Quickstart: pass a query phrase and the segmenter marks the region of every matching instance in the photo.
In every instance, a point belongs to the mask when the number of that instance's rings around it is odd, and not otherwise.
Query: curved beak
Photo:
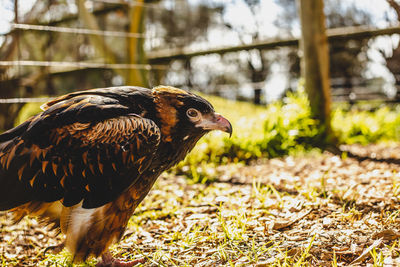
[[[230,138],[231,137],[233,129],[231,124],[226,118],[221,115],[217,113],[214,113],[209,116],[205,116],[196,126],[196,127],[200,127],[205,130],[218,130],[223,131],[229,133]]]

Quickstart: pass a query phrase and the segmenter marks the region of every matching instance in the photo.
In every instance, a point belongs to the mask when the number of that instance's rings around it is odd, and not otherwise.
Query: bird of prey
[[[221,115],[215,112],[213,106],[204,98],[183,90],[167,86],[159,86],[152,89],[124,86],[75,92],[57,98],[43,105],[43,111],[20,125],[0,135],[0,210],[11,210],[17,222],[27,215],[33,215],[58,228],[66,236],[63,245],[72,253],[74,262],[81,262],[92,256],[102,258],[98,266],[133,266],[137,261],[122,262],[112,257],[108,249],[110,245],[119,241],[123,235],[129,219],[138,205],[148,193],[159,175],[181,161],[203,135],[213,130],[220,130],[232,134],[232,127],[229,121]]]

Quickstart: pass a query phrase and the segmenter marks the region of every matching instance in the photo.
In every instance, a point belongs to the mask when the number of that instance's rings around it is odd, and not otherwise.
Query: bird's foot
[[[141,263],[143,263],[145,262],[145,258],[142,258],[127,262],[124,262],[117,259],[112,256],[110,252],[107,252],[102,255],[102,259],[98,264],[97,262],[96,267],[131,267]]]
[[[45,249],[43,253],[44,255],[49,251],[50,251],[55,254],[57,254],[63,250],[65,246],[65,245],[66,244],[62,243],[54,246],[49,246],[46,248]]]

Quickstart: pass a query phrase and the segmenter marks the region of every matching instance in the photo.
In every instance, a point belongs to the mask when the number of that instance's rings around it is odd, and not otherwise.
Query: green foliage
[[[347,112],[339,108],[333,112],[332,127],[337,133],[339,138],[342,143],[351,144],[359,143],[364,145],[370,143],[375,143],[381,141],[392,141],[399,140],[400,136],[400,106],[396,106],[391,109],[385,106],[373,111],[351,111]]]
[[[44,104],[42,103],[28,103],[23,106],[19,112],[19,113],[14,123],[15,127],[16,126],[22,123],[27,119],[41,112],[40,105]]]
[[[266,120],[264,123],[264,137],[260,144],[262,151],[266,151],[266,156],[273,157],[285,155],[294,152],[308,150],[316,146],[320,145],[324,142],[323,129],[319,126],[319,122],[311,117],[311,112],[307,98],[304,92],[302,90],[295,94],[290,94],[286,97],[284,102],[278,102],[269,106],[266,111],[268,115]]]

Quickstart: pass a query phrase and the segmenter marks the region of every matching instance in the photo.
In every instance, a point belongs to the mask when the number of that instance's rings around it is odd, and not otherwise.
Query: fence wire
[[[36,98],[10,98],[0,99],[0,104],[10,104],[27,103],[41,103],[49,101],[55,98],[56,97],[40,97]]]
[[[66,33],[75,34],[94,35],[114,37],[133,38],[147,38],[145,34],[137,33],[133,33],[114,31],[92,30],[93,29],[75,28],[68,27],[50,26],[41,25],[27,24],[14,24],[16,23],[12,24],[11,23],[12,29],[26,30],[43,31],[51,32]]]
[[[36,61],[20,60],[15,61],[0,61],[0,66],[21,66],[44,67],[50,67],[73,68],[81,69],[86,68],[96,68],[119,69],[133,69],[156,70],[163,70],[168,68],[168,66],[162,65],[138,64],[128,64],[120,63],[110,64],[106,63],[84,62],[71,62],[49,61]]]
[[[166,8],[162,6],[158,3],[144,3],[136,1],[118,0],[92,0],[92,2],[97,2],[110,4],[121,5],[134,6],[138,6],[147,8],[164,9]]]

